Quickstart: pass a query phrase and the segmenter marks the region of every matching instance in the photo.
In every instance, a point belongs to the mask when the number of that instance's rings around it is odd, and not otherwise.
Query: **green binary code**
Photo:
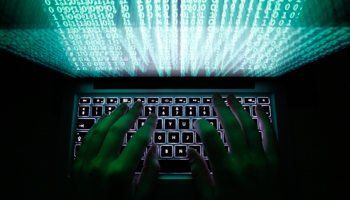
[[[343,21],[339,22],[339,16],[344,16],[349,7],[347,1],[337,0],[118,0],[29,0],[12,6],[21,6],[28,12],[35,7],[35,11],[44,13],[37,21],[47,19],[49,26],[44,28],[27,28],[20,26],[0,29],[0,47],[73,77],[90,77],[153,76],[165,77],[180,76],[196,76],[277,77],[350,45],[350,25]]]

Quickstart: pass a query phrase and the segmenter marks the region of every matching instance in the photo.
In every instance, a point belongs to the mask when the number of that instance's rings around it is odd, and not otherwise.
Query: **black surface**
[[[349,64],[348,56],[350,52],[348,48],[335,54],[308,65],[276,79],[280,83],[285,85],[288,99],[287,103],[292,135],[292,141],[294,150],[291,154],[294,160],[297,185],[293,194],[296,194],[298,199],[345,199],[341,197],[347,190],[349,174],[346,163],[349,159],[349,143],[348,92],[348,82],[347,68]],[[60,137],[58,130],[63,89],[63,84],[69,84],[69,79],[60,74],[7,52],[1,51],[2,87],[6,91],[2,95],[2,137],[2,146],[5,158],[2,165],[5,184],[3,199],[63,199],[55,192],[60,190],[65,191],[65,186],[55,180],[58,175],[55,166],[60,150],[56,139]],[[169,195],[180,197],[191,191],[194,185],[186,186],[179,181],[178,185],[169,186]]]

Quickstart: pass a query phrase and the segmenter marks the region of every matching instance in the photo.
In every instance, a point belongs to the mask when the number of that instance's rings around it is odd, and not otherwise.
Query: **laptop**
[[[132,128],[125,135],[123,144],[118,153],[122,153],[135,132],[141,127],[149,114],[155,112],[158,116],[157,127],[145,152],[153,144],[157,144],[157,154],[161,167],[159,178],[165,187],[180,182],[182,186],[193,183],[186,152],[186,148],[194,148],[202,155],[211,172],[210,163],[200,138],[193,125],[194,121],[205,117],[217,130],[228,153],[231,149],[227,144],[224,130],[212,106],[211,98],[214,93],[220,93],[224,98],[233,93],[257,124],[257,129],[262,130],[256,119],[255,106],[261,104],[274,127],[280,145],[283,165],[289,182],[293,182],[293,171],[291,165],[288,125],[285,90],[276,78],[341,49],[349,46],[349,25],[346,16],[349,5],[345,1],[275,0],[265,0],[255,1],[243,0],[221,1],[217,0],[161,1],[139,0],[135,1],[87,0],[43,0],[41,1],[10,1],[1,3],[6,15],[16,19],[2,22],[0,32],[0,47],[61,73],[68,77],[63,100],[61,128],[62,138],[58,138],[62,147],[61,167],[68,178],[82,140],[93,124],[97,122],[104,113],[111,114],[120,103],[127,103],[130,107],[139,100],[143,103],[144,109]],[[142,157],[135,173],[135,180],[139,176],[144,157]],[[324,17],[326,14],[337,17],[331,19]],[[20,9],[24,12],[13,12]]]

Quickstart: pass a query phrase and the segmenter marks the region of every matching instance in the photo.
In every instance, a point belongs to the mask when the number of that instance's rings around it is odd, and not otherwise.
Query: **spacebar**
[[[191,173],[191,170],[189,160],[158,160],[160,165],[160,172],[165,173],[183,173],[187,172]],[[136,172],[141,172],[143,165],[143,160],[141,160],[137,168]],[[210,165],[209,160],[205,160],[206,163],[210,172],[212,172],[211,166]]]
[[[180,173],[189,172],[190,174],[191,170],[189,160],[158,160],[160,165],[160,172],[171,173]],[[141,160],[136,170],[136,172],[141,172],[143,165],[143,160]]]
[[[159,160],[160,168],[160,172],[165,172],[169,173],[173,172],[191,172],[191,170],[189,160]]]

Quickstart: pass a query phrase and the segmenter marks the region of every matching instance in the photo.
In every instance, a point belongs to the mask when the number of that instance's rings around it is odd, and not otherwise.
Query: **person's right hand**
[[[230,149],[230,153],[227,152],[222,140],[217,131],[209,122],[203,119],[196,121],[195,127],[202,140],[212,168],[214,179],[212,178],[205,162],[199,154],[193,149],[188,149],[188,154],[190,162],[192,174],[198,191],[202,200],[213,200],[232,199],[236,200],[259,199],[259,200],[266,199],[272,200],[281,199],[279,179],[279,171],[278,144],[275,132],[269,120],[261,106],[257,106],[256,110],[258,121],[261,125],[263,136],[263,143],[259,132],[255,123],[249,114],[236,99],[232,94],[227,97],[227,101],[231,110],[225,105],[225,103],[219,94],[213,95],[213,104],[219,119],[222,124],[225,131],[225,136]]]

